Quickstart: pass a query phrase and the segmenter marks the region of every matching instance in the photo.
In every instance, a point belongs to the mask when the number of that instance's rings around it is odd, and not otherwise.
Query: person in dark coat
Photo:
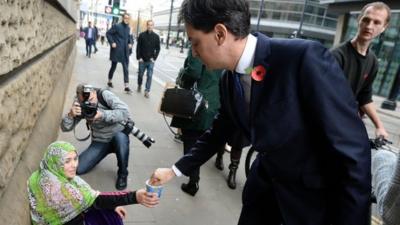
[[[153,32],[153,28],[154,24],[152,20],[148,20],[146,24],[147,24],[147,30],[139,35],[137,40],[136,57],[139,62],[138,81],[138,86],[137,91],[140,92],[144,73],[147,69],[147,76],[144,96],[148,99],[151,86],[154,64],[159,54],[160,50],[160,39],[158,35]]]
[[[228,143],[227,144],[231,147],[230,152],[230,157],[229,172],[227,180],[227,184],[229,188],[234,189],[236,189],[236,176],[237,170],[239,166],[240,160],[242,153],[242,149],[247,146],[249,145],[249,141],[242,135],[240,131],[236,131],[230,139],[228,139]],[[220,149],[220,150],[217,154],[216,160],[214,165],[218,169],[222,171],[224,168],[223,160],[223,156],[225,152],[225,147]]]
[[[207,70],[206,68],[199,59],[192,56],[191,50],[189,50],[187,58],[185,60],[183,69],[180,72],[178,81],[178,85],[186,89],[190,89],[195,86],[199,92],[203,94],[208,106],[207,108],[202,108],[193,119],[182,118],[174,116],[171,122],[171,127],[181,128],[182,133],[183,149],[184,154],[187,154],[201,135],[211,126],[213,119],[217,113],[220,106],[219,95],[219,80],[222,74],[222,70]],[[185,192],[193,196],[196,194],[199,188],[200,172],[200,167],[191,173],[190,176],[189,182],[181,185],[181,189]],[[222,148],[224,144],[219,147]]]
[[[371,174],[371,152],[367,132],[358,112],[357,103],[342,71],[331,52],[318,42],[300,39],[286,39],[270,38],[258,32],[250,34],[250,13],[248,0],[184,0],[180,9],[180,19],[184,21],[188,37],[192,44],[193,56],[198,56],[208,69],[226,69],[220,83],[221,108],[211,128],[202,135],[187,154],[181,158],[170,168],[159,168],[152,175],[152,180],[155,185],[166,183],[176,176],[188,175],[211,158],[218,151],[216,147],[226,142],[236,130],[240,130],[258,153],[245,184],[242,197],[243,205],[238,225],[366,225],[370,220]]]
[[[97,38],[98,33],[96,28],[92,27],[92,24],[90,20],[88,23],[88,27],[85,27],[83,30],[84,34],[85,34],[84,36],[86,44],[86,56],[90,58],[91,56],[92,49],[92,45],[94,45]]]
[[[108,81],[107,85],[112,88],[113,86],[112,79],[118,62],[122,64],[123,68],[125,91],[128,92],[132,92],[128,85],[129,83],[129,74],[128,70],[130,50],[132,47],[132,40],[130,37],[130,29],[129,25],[130,15],[125,13],[123,16],[123,22],[113,25],[111,29],[108,30],[106,34],[108,42],[110,43],[110,53],[111,67],[109,71],[108,77]]]

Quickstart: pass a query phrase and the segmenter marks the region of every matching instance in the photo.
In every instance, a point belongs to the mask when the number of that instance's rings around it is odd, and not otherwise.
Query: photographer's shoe
[[[130,88],[129,87],[125,87],[124,90],[125,92],[130,93],[132,92]]]
[[[126,189],[127,185],[127,176],[119,175],[118,176],[116,183],[116,189],[121,190],[122,190]]]
[[[190,181],[186,184],[184,182],[181,186],[182,191],[183,191],[188,194],[192,196],[196,196],[195,195],[199,189],[199,187],[198,182],[194,182]]]
[[[113,84],[110,80],[107,84],[108,87],[113,88]]]

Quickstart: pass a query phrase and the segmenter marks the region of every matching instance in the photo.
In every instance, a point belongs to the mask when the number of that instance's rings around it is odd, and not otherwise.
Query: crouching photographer
[[[91,133],[91,145],[79,155],[79,165],[77,171],[78,175],[84,174],[88,172],[93,168],[104,158],[111,153],[115,153],[117,158],[118,168],[116,187],[120,191],[127,187],[128,166],[129,152],[129,133],[132,133],[148,147],[155,141],[139,130],[130,119],[130,114],[127,105],[111,92],[107,90],[99,89],[87,84],[79,84],[76,89],[76,95],[75,100],[69,112],[61,121],[61,128],[63,132],[72,131],[75,127],[82,119],[86,119],[86,124]]]

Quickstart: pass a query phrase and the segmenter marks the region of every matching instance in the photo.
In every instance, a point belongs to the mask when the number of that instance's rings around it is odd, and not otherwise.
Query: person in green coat
[[[201,109],[195,118],[191,119],[182,118],[174,116],[171,122],[172,127],[180,128],[182,132],[182,137],[184,154],[187,154],[197,140],[207,129],[211,127],[214,118],[218,112],[220,106],[219,85],[219,80],[222,75],[222,70],[207,70],[205,66],[199,59],[192,56],[191,50],[189,50],[187,58],[185,59],[184,66],[180,72],[176,83],[182,88],[189,89],[196,85],[199,92],[201,92],[207,102],[208,107]],[[185,192],[193,196],[196,194],[199,188],[200,169],[196,169],[190,176],[189,182],[181,185],[181,189]]]

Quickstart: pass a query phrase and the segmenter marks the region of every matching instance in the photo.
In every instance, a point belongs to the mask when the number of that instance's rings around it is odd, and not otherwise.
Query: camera
[[[129,119],[124,125],[125,127],[123,131],[121,131],[125,133],[128,135],[130,133],[138,139],[148,148],[154,143],[155,143],[155,140],[147,135],[139,129],[133,125],[135,125],[135,123],[131,120]]]
[[[89,101],[90,93],[95,89],[90,85],[84,85],[82,94],[83,100],[84,101],[80,102],[81,112],[81,117],[84,118],[89,119],[93,119],[97,113],[98,104],[96,103],[92,103]]]

